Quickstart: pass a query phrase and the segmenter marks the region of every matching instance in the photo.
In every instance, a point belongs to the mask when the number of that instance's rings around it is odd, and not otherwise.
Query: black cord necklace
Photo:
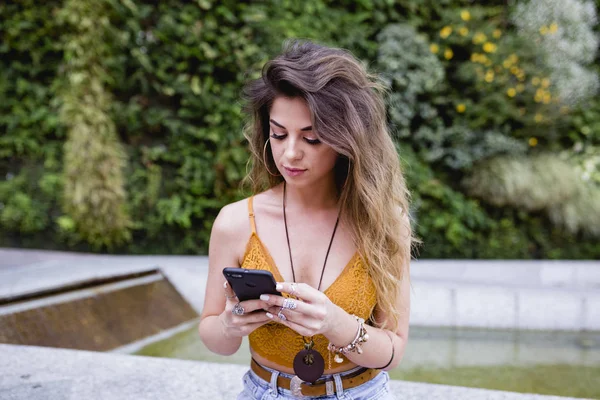
[[[298,352],[294,359],[293,366],[295,374],[303,381],[310,382],[314,382],[321,377],[324,371],[324,360],[322,355],[317,351],[313,349],[314,343],[312,336],[308,342],[303,336],[304,344],[304,349]],[[288,230],[286,212],[286,184],[284,181],[283,198],[283,208],[284,222],[293,281],[295,284],[296,280]],[[341,210],[340,207],[324,261],[317,290],[320,290],[328,257],[339,222]]]

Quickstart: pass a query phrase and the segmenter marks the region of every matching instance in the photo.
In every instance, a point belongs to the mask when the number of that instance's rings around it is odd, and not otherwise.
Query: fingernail
[[[268,301],[270,297],[269,295],[264,294],[260,296],[260,299],[264,301]]]
[[[266,315],[268,318],[272,319],[273,317],[273,315],[271,313],[267,312]]]
[[[279,283],[277,283],[276,286],[276,290],[281,291],[283,288],[283,284]]]

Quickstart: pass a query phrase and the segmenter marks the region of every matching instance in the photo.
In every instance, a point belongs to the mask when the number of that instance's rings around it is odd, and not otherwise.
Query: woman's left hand
[[[337,307],[325,294],[314,288],[304,283],[296,283],[285,282],[277,284],[277,291],[288,294],[293,297],[287,298],[276,295],[262,295],[261,299],[270,305],[267,316],[280,323],[287,326],[302,336],[312,336],[318,334],[326,334],[331,327],[335,325],[334,318],[337,314]]]

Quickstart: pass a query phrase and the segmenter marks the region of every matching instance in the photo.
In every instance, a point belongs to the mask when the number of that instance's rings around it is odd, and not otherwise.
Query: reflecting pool
[[[390,372],[391,377],[396,379],[514,391],[591,398],[600,398],[600,332],[554,332],[435,328],[412,327],[406,353],[400,367]],[[139,350],[135,354],[193,360],[245,364],[249,363],[250,356],[246,339],[237,353],[228,357],[213,354],[202,345],[195,326],[166,339],[153,343]]]

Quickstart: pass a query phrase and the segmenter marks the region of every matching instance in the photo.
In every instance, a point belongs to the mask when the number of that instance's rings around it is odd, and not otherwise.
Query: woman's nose
[[[286,143],[285,155],[287,159],[297,159],[301,158],[302,154],[302,149],[301,151],[300,144],[297,140],[294,139],[290,140]]]

